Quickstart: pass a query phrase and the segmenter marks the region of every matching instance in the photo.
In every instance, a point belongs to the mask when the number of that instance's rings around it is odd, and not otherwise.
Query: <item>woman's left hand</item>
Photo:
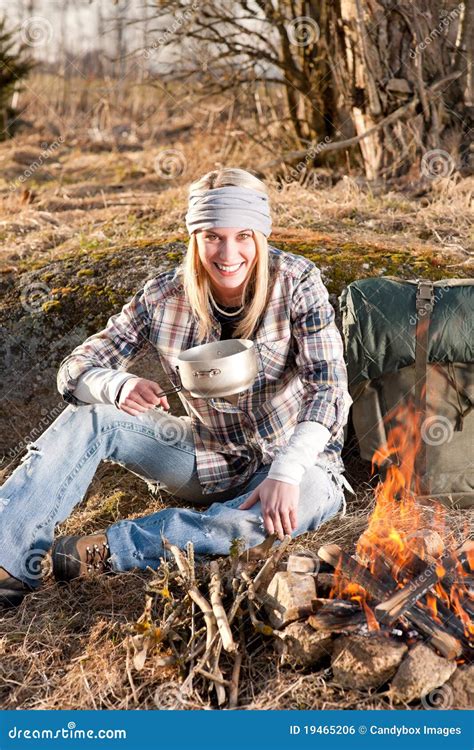
[[[237,508],[243,510],[248,509],[260,500],[265,528],[269,534],[276,533],[281,541],[285,534],[291,534],[297,527],[297,512],[300,490],[299,485],[294,485],[278,480],[266,478],[256,487],[244,503]]]

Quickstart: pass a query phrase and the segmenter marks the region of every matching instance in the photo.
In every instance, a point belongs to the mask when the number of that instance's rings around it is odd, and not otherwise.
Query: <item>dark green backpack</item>
[[[395,418],[398,407],[411,405],[418,418],[420,442],[415,461],[415,472],[412,488],[420,499],[434,498],[448,505],[468,507],[474,504],[474,279],[450,279],[432,282],[426,280],[408,281],[393,277],[379,277],[355,281],[344,290],[340,298],[350,393],[353,399],[352,418],[362,457],[370,461],[386,443],[389,430],[398,422]]]

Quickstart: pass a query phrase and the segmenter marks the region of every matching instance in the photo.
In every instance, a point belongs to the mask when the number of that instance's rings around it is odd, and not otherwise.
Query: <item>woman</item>
[[[52,547],[53,571],[57,579],[68,580],[94,571],[117,571],[158,566],[164,553],[163,536],[181,548],[191,539],[196,554],[228,554],[232,541],[239,537],[246,548],[259,544],[268,533],[299,535],[333,517],[344,504],[341,451],[350,400],[341,338],[334,322],[334,312],[316,266],[305,258],[270,247],[266,241],[272,229],[269,202],[264,183],[243,169],[226,168],[208,173],[190,186],[186,224],[191,238],[183,264],[146,282],[121,312],[111,317],[104,330],[90,337],[61,362],[57,387],[69,405],[29,449],[26,456],[2,487],[3,504],[0,553],[0,602],[6,606],[18,604],[26,593],[40,584],[41,560],[53,541],[55,524],[64,521],[83,498],[101,460],[116,462],[145,479],[151,487],[160,487],[206,510],[169,508],[141,518],[120,521],[93,535],[60,537]],[[180,352],[202,343],[232,337],[253,339],[260,368],[252,387],[230,400],[193,398],[187,391],[178,393],[188,416],[176,417],[166,413],[169,407],[162,385],[124,371],[124,365],[145,347],[153,346],[170,381],[176,385],[175,365]]]

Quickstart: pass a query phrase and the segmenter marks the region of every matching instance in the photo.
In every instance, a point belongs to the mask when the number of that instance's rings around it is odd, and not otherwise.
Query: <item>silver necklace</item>
[[[223,310],[219,307],[214,298],[210,290],[209,289],[208,293],[211,300],[215,308],[222,314],[226,316],[231,317],[238,315],[243,310],[245,306],[244,304],[239,308],[235,311],[231,313]]]

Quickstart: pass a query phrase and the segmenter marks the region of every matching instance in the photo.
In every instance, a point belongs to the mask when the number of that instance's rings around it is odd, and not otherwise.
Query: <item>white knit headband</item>
[[[250,188],[237,186],[227,186],[201,191],[191,192],[189,196],[186,224],[189,234],[198,229],[211,229],[215,227],[225,227],[248,228],[260,231],[267,237],[270,235],[272,226],[268,196],[264,193]]]

